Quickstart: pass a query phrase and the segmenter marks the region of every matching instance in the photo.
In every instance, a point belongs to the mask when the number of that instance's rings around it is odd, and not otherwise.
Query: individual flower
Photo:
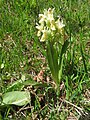
[[[40,42],[44,42],[47,38],[47,30],[44,29],[42,32],[43,34],[40,40]]]
[[[54,20],[53,14],[54,10],[54,7],[53,9],[49,8],[48,11],[48,18],[46,19],[50,20],[50,23],[53,19]]]
[[[55,20],[52,20],[50,24],[51,24],[50,29],[52,30],[56,30],[55,25]]]
[[[41,31],[38,31],[37,34],[38,37],[42,36],[41,35]]]
[[[42,38],[41,36],[40,42],[43,42],[51,38],[51,33],[52,33],[50,29],[43,28],[45,29],[43,30],[42,31]]]
[[[66,26],[63,24],[63,20],[60,21],[60,17],[55,23],[56,24],[56,28],[60,31],[58,32],[62,31],[62,28]]]
[[[43,24],[41,23],[44,23],[46,16],[43,14],[39,14],[39,20],[40,18],[39,23]]]
[[[44,24],[39,24],[41,25],[37,24],[35,25],[37,25],[36,28],[40,31],[42,31],[44,27]]]
[[[49,8],[48,10],[44,9],[44,14],[45,20],[44,18],[46,26],[49,28],[51,23],[51,21],[55,20],[54,19],[53,15],[54,9]]]

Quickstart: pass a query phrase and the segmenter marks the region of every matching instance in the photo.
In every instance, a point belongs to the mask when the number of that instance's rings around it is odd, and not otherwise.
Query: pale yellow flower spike
[[[65,25],[64,26],[63,21],[60,21],[60,17],[56,22],[53,15],[54,11],[54,7],[53,9],[49,8],[47,11],[45,8],[44,13],[45,14],[39,14],[39,20],[40,18],[39,23],[39,25],[38,23],[36,27],[38,30],[37,36],[40,37],[41,35],[41,37],[40,41],[43,42],[46,40],[51,38],[55,36],[56,33],[59,33],[57,34],[62,33],[62,29]]]

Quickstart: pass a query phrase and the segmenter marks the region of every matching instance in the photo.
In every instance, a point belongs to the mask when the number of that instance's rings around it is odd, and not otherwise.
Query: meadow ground
[[[39,120],[37,119],[44,120],[90,120],[90,1],[88,0],[18,0],[1,0],[0,3],[0,120]],[[43,13],[43,9],[55,8],[55,18],[58,15],[62,16],[65,26],[64,30],[66,34],[65,39],[69,41],[69,45],[64,57],[64,60],[62,80],[60,87],[60,94],[59,98],[58,98],[54,88],[55,85],[53,81],[46,57],[46,44],[40,42],[37,36],[37,30],[35,26],[39,19],[38,18],[39,13]]]

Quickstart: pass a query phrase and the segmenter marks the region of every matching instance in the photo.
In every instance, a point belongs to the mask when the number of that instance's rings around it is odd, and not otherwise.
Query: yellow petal
[[[41,35],[41,31],[38,31],[37,34],[38,37],[42,36]]]
[[[52,20],[51,23],[50,29],[52,30],[56,30],[55,25],[55,20]]]
[[[37,25],[36,28],[40,31],[42,31],[44,27],[44,25],[42,23],[41,25]]]
[[[43,32],[42,30],[43,34],[40,40],[42,42],[44,42],[47,38],[47,30],[43,30]]]
[[[53,14],[54,10],[54,9],[49,8],[48,11],[48,18],[47,19],[51,21],[54,20]]]
[[[39,14],[39,19],[40,17],[39,23],[43,23],[45,20],[46,16],[43,14]]]

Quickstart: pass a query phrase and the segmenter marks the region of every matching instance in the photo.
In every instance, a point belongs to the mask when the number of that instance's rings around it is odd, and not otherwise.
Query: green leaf
[[[31,78],[29,79],[31,80],[27,80],[23,79],[24,80],[21,79],[16,81],[11,85],[8,86],[6,91],[8,92],[14,90],[14,91],[17,90],[21,90],[21,88],[25,87],[26,85],[37,86],[41,87],[39,86],[44,87],[50,86],[46,83],[41,83],[37,82]]]
[[[67,39],[62,46],[62,47],[60,55],[59,63],[59,67],[60,69],[62,58],[62,56],[66,51],[69,44],[69,41]]]
[[[28,81],[25,81],[24,80],[23,85],[27,85],[36,86],[40,86],[38,87],[42,86],[40,87],[46,87],[51,86],[46,83],[40,83],[33,80],[26,80]]]
[[[13,84],[8,86],[6,91],[9,91],[16,90],[19,89],[17,90],[21,89],[21,88],[23,85],[21,81],[22,80],[19,80],[13,83]]]
[[[15,90],[13,91],[17,90],[20,90],[23,86],[24,88],[23,83],[25,80],[23,76],[22,75],[21,79],[14,82],[10,85],[7,87],[7,91],[10,91]]]
[[[2,98],[3,100],[1,105],[13,105],[22,106],[28,104],[30,101],[30,93],[25,91],[11,91],[13,92],[8,92],[4,94],[3,94]]]
[[[81,54],[84,67],[85,71],[85,73],[87,73],[88,74],[86,62],[86,60],[83,52],[82,43],[80,45],[80,50]]]
[[[69,44],[69,42],[70,41],[66,40],[63,45],[62,48],[61,54],[64,54],[66,51]]]
[[[53,78],[56,84],[58,84],[58,56],[57,51],[52,43],[53,42],[48,41],[47,46],[47,56],[48,62],[52,75]]]
[[[60,67],[58,74],[59,80],[59,84],[61,81],[62,74],[63,64],[63,57],[62,55],[62,59]]]

